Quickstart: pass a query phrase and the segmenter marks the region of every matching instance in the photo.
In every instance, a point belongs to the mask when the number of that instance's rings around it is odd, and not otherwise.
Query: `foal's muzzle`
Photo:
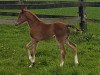
[[[20,24],[17,22],[15,22],[15,26],[18,26]]]

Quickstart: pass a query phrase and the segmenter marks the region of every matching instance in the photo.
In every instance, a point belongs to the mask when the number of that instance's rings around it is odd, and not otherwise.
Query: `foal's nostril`
[[[18,23],[16,21],[15,26],[18,26]]]

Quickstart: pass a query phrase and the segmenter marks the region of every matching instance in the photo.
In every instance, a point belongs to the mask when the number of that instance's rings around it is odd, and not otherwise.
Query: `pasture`
[[[13,25],[5,24],[0,24],[0,75],[100,75],[100,23],[88,22],[87,21],[88,30],[82,34],[78,32],[74,32],[73,29],[71,29],[70,40],[77,44],[79,61],[80,64],[77,66],[74,65],[73,58],[72,50],[67,46],[65,44],[67,54],[65,62],[64,67],[59,67],[59,63],[60,59],[59,60],[60,55],[60,51],[58,47],[57,43],[54,38],[44,41],[41,41],[38,45],[36,52],[36,64],[31,68],[27,67],[30,65],[27,53],[25,46],[30,40],[29,33],[29,28],[26,23],[22,25],[17,27]],[[61,15],[74,16],[78,16],[77,12],[77,8],[55,8],[53,9],[31,9],[32,12],[38,14]],[[88,7],[86,8],[87,18],[96,19],[100,20],[100,9],[95,7]],[[6,16],[0,16],[0,19],[16,19],[16,17]],[[0,8],[0,11],[14,12],[18,12],[21,10],[1,10]],[[100,1],[98,0],[85,0],[88,1]],[[78,1],[76,0],[70,0],[73,1]],[[38,1],[42,1],[44,0],[40,0]],[[51,1],[53,0],[49,0],[47,1]],[[32,0],[34,1],[36,0]],[[56,1],[58,0],[54,0]],[[64,1],[66,0],[62,0]]]
[[[30,40],[29,34],[28,31],[28,27],[27,25],[23,25],[19,27],[16,27],[12,25],[0,25],[0,75],[100,75],[100,58],[99,60],[100,54],[100,32],[99,34],[100,29],[100,25],[98,23],[94,23],[90,22],[88,24],[88,32],[82,34],[73,32],[73,29],[71,33],[70,39],[77,44],[78,48],[79,64],[80,62],[79,66],[74,66],[73,59],[72,50],[70,49],[66,46],[67,52],[66,60],[63,68],[59,67],[59,57],[60,57],[59,53],[60,53],[59,49],[57,45],[57,43],[53,38],[47,41],[42,41],[38,44],[36,56],[36,63],[34,67],[32,68],[30,68],[28,67],[30,63],[29,63],[27,54],[27,50],[25,48],[25,44],[27,44]]]
[[[27,0],[30,1],[79,1],[77,0]],[[86,0],[84,1],[95,2],[99,2],[99,0]],[[19,1],[17,0],[4,0],[7,1]],[[3,0],[0,0],[1,1]]]
[[[78,16],[78,9],[79,8],[75,7],[66,8],[68,7],[64,8],[59,8],[45,9],[30,9],[33,13],[37,14],[50,15],[57,15],[70,16]],[[87,18],[92,19],[98,19],[99,21],[100,17],[100,8],[96,7],[86,7],[86,12]],[[17,9],[11,10],[6,10],[2,9],[4,10],[0,9],[0,12],[18,12],[21,10],[15,10]],[[52,12],[52,13],[51,14],[51,12]]]

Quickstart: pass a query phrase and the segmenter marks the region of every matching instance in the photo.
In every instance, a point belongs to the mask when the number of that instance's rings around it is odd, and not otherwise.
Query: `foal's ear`
[[[26,9],[27,11],[27,7],[25,6],[21,6],[21,10],[23,13]]]

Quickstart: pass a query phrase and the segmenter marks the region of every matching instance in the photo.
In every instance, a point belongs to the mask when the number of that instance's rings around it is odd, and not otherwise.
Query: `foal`
[[[76,44],[72,44],[74,43],[70,42],[68,38],[69,38],[69,34],[70,32],[69,27],[73,27],[72,26],[63,24],[64,23],[59,22],[51,24],[47,24],[43,22],[34,14],[33,14],[29,11],[25,9],[22,9],[20,13],[17,22],[16,20],[16,25],[19,25],[25,22],[26,20],[28,23],[30,28],[30,32],[31,40],[26,46],[28,50],[29,59],[31,63],[32,64],[28,67],[32,67],[32,66],[35,62],[35,52],[37,44],[39,41],[47,39],[53,36],[55,36],[58,42],[60,50],[61,56],[60,60],[60,64],[61,68],[63,66],[66,53],[66,51],[64,45],[65,44],[66,44],[71,48],[73,49],[74,56],[74,60],[75,64],[78,64],[77,49],[75,45]]]

